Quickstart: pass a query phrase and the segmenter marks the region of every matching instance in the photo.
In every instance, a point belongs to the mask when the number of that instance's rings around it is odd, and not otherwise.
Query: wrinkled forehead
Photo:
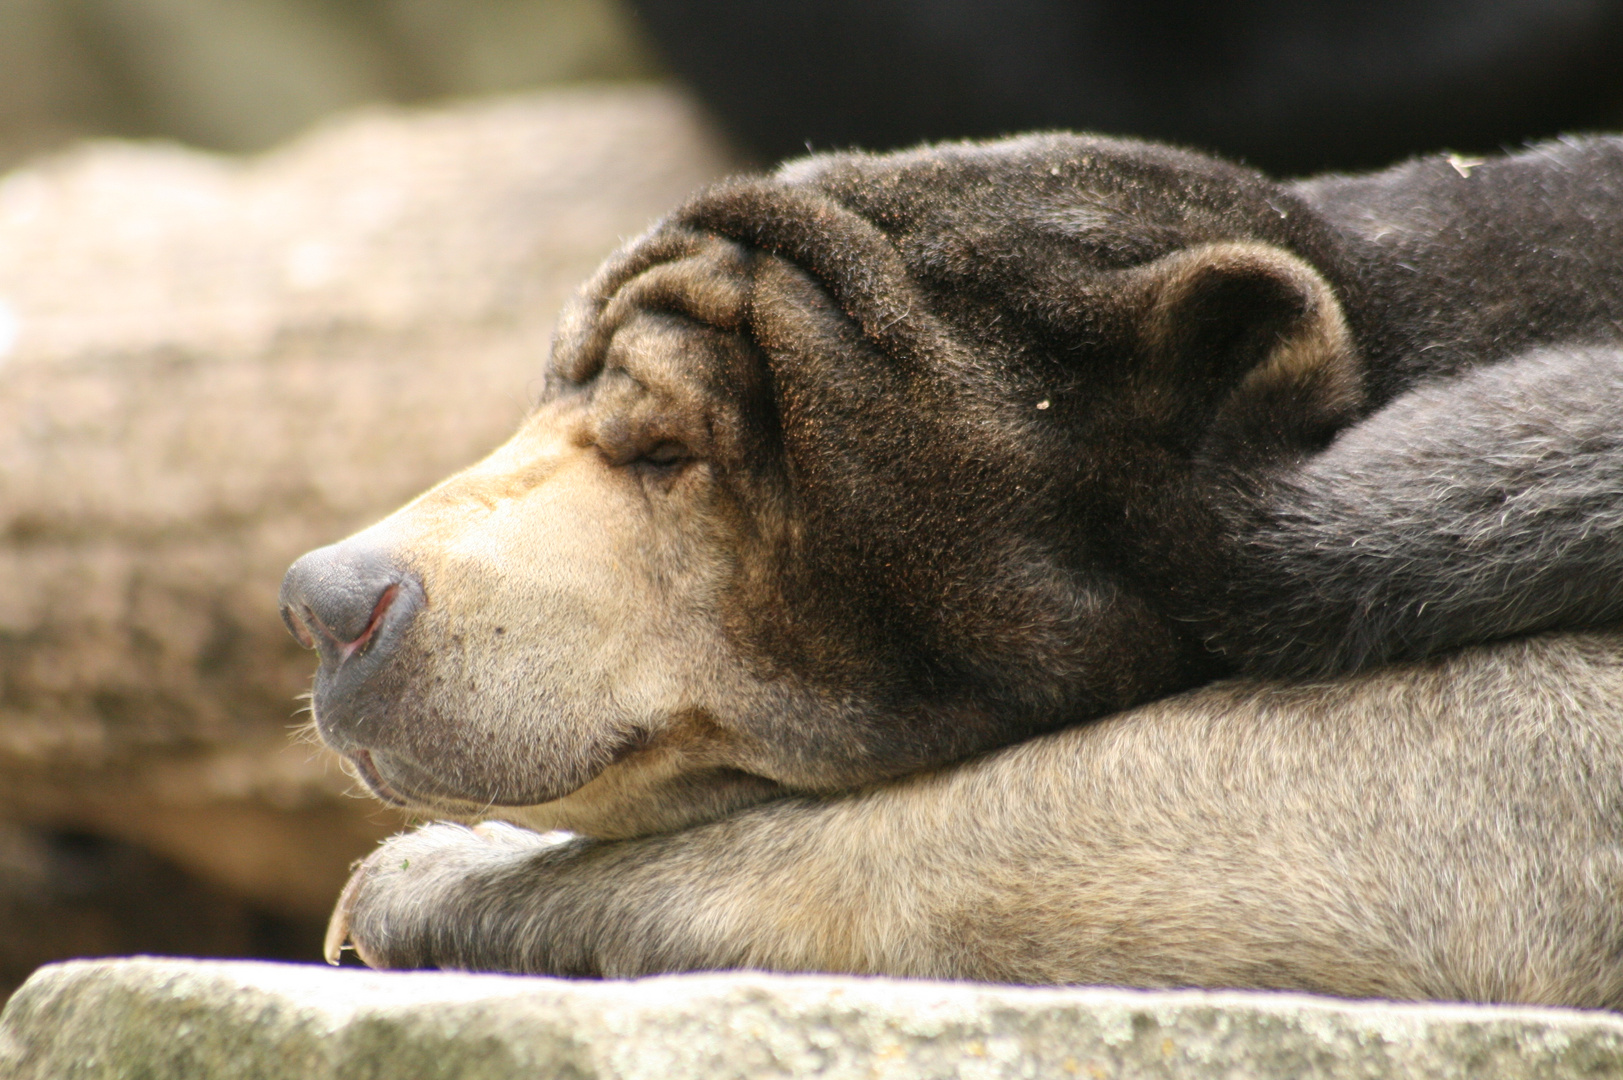
[[[972,230],[994,230],[1000,226],[1017,233],[1052,232],[1103,248],[1106,264],[1145,261],[1184,243],[1214,240],[1249,233],[1259,220],[1265,223],[1294,208],[1294,203],[1261,174],[1220,160],[1166,146],[1104,137],[1049,133],[995,141],[940,144],[884,155],[849,153],[822,155],[785,163],[773,175],[781,184],[823,191],[854,212],[883,225],[888,233],[947,238]]]
[[[560,323],[548,384],[581,386],[606,371],[707,377],[693,367],[721,357],[700,347],[716,334],[755,335],[771,353],[768,327],[788,325],[780,308],[793,290],[766,286],[784,266],[803,276],[876,351],[908,367],[937,367],[956,356],[940,304],[942,290],[985,296],[992,305],[1029,306],[1030,296],[1009,287],[1022,284],[1043,293],[1057,272],[1060,295],[1081,281],[1141,264],[1192,243],[1253,236],[1278,231],[1287,211],[1260,211],[1273,188],[1259,174],[1165,148],[1063,136],[935,147],[891,156],[832,155],[785,168],[775,177],[732,180],[702,192],[655,229],[613,257],[583,289]]]
[[[721,339],[738,337],[747,320],[752,288],[751,259],[748,249],[722,238],[674,229],[657,229],[617,254],[579,291],[561,315],[548,371],[548,382],[580,387],[612,372],[651,382],[713,380],[723,373],[712,370],[720,360],[714,347]]]

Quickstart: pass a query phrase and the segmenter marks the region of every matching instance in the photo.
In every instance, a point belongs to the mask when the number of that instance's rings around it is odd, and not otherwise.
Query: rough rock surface
[[[275,597],[285,566],[305,549],[343,537],[503,440],[527,407],[561,300],[614,247],[730,163],[687,101],[663,89],[636,88],[547,94],[423,113],[379,112],[347,118],[259,159],[235,160],[160,145],[92,144],[0,177],[0,940],[26,921],[6,917],[13,901],[50,911],[64,834],[76,859],[85,837],[136,846],[203,882],[271,910],[318,918],[329,907],[351,860],[399,822],[371,801],[345,797],[351,782],[314,746],[289,744],[313,664],[281,627]],[[124,951],[174,946],[122,941]]]
[[[13,998],[0,1018],[0,1073],[18,1080],[144,1076],[318,1080],[325,1077],[412,1077],[416,1080],[567,1077],[725,1080],[813,1076],[828,1078],[1044,1077],[1287,1078],[1494,1077],[1503,1080],[1623,1075],[1623,1019],[1610,1014],[1518,1008],[1347,1002],[1296,995],[1071,989],[1043,990],[920,982],[748,974],[665,977],[621,984],[442,974],[383,974],[286,965],[138,960],[62,964],[41,970]]]

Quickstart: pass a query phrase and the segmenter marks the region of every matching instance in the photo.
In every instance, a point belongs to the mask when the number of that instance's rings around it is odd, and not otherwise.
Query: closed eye
[[[674,483],[695,460],[686,447],[679,443],[663,442],[640,454],[629,463],[635,471],[641,474],[645,480],[664,488]]]
[[[659,466],[671,466],[683,463],[690,458],[687,449],[679,443],[668,441],[658,444],[639,456],[638,461],[643,463]]]

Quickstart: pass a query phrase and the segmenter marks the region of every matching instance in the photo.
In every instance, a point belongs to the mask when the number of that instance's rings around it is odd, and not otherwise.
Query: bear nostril
[[[345,660],[365,648],[375,635],[384,617],[400,592],[400,587],[397,582],[388,586],[381,595],[375,605],[369,621],[360,635],[351,641],[340,645],[341,658]]]
[[[385,549],[351,540],[309,552],[294,563],[285,576],[279,598],[281,613],[291,633],[303,645],[320,651],[323,668],[330,670],[399,636],[397,632],[411,617],[421,601],[421,588],[414,577]]]
[[[292,605],[283,602],[280,606],[280,612],[285,624],[291,633],[301,646],[307,649],[316,649],[316,642],[310,629]]]

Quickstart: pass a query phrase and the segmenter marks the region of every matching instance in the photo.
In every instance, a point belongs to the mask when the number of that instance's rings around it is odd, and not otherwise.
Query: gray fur
[[[1260,589],[1236,575],[1213,621],[1210,643],[1258,673],[1315,675],[1430,654],[1462,640],[1509,636],[1561,625],[1595,625],[1623,614],[1623,352],[1613,347],[1547,349],[1420,387],[1339,436],[1329,448],[1276,480],[1262,496],[1234,503],[1229,521],[1242,565],[1287,588]]]

